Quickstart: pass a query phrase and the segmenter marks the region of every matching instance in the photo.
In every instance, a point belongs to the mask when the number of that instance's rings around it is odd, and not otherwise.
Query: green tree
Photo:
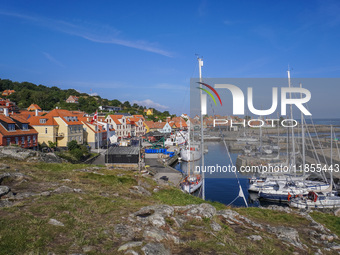
[[[52,149],[56,148],[57,144],[58,143],[54,142],[48,141],[48,146]]]
[[[111,101],[110,100],[110,105],[113,106],[120,107],[122,104],[119,100],[115,99]]]
[[[79,147],[78,143],[74,140],[71,141],[67,143],[67,147],[69,151],[72,151],[79,148]]]
[[[123,107],[126,108],[131,108],[131,106],[129,101],[126,101],[123,103]]]

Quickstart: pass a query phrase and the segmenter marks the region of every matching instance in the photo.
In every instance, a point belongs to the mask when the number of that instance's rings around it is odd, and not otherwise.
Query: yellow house
[[[93,148],[98,148],[98,139],[99,141],[99,147],[100,147],[106,144],[107,138],[107,132],[102,125],[91,124],[91,123],[86,121],[82,121],[84,130],[83,132],[84,136],[84,142],[85,140],[88,144],[90,146]]]
[[[35,126],[39,134],[38,137],[38,142],[41,143],[45,142],[47,145],[49,141],[56,142],[58,147],[66,147],[68,142],[75,140],[79,144],[83,144],[83,123],[78,119],[78,115],[76,115],[69,111],[59,109],[55,109],[43,116],[34,116],[29,118],[30,125],[35,128]]]
[[[146,113],[146,115],[153,115],[153,109],[144,109],[144,113]]]
[[[41,108],[36,104],[32,104],[26,109],[29,111],[33,111],[37,110],[41,111]]]
[[[58,126],[57,124],[52,117],[38,116],[33,116],[28,119],[29,122],[31,126],[35,128],[35,129],[38,133],[38,141],[40,144],[45,143],[47,146],[49,141],[54,143],[57,142],[58,130]]]
[[[150,129],[153,129],[154,123],[153,121],[144,121],[144,123],[143,123],[145,127],[145,133],[148,133],[153,130]]]

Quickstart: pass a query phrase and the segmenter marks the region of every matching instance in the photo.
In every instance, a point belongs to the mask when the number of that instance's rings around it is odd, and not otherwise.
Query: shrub
[[[68,141],[67,146],[69,151],[72,151],[78,148],[79,148],[79,147],[78,143],[74,140],[73,140],[69,142]]]
[[[70,152],[72,155],[73,156],[79,161],[83,157],[83,153],[81,149],[80,148],[76,148],[70,151]]]

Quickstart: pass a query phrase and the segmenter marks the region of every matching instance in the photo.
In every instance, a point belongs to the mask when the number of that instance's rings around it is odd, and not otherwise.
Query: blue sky
[[[49,86],[57,86],[64,89],[73,88],[86,93],[96,93],[105,98],[139,103],[176,113],[189,112],[189,94],[190,78],[198,76],[196,52],[204,58],[203,77],[259,78],[274,77],[285,77],[288,63],[292,68],[292,77],[340,77],[340,53],[339,49],[340,35],[340,1],[221,1],[48,1],[10,1],[2,0],[0,4],[0,78],[16,81],[28,81]],[[324,107],[316,113],[316,117],[340,117],[338,111],[340,104],[337,98],[340,91],[339,87],[333,87],[333,91],[328,92],[323,88],[311,88],[314,108]],[[325,107],[325,100],[334,102],[334,105]]]

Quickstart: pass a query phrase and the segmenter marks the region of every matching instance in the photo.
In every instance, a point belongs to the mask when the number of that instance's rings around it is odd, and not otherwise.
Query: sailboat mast
[[[205,185],[204,166],[204,141],[203,122],[203,116],[202,110],[200,115],[201,124],[200,122],[201,130],[201,161],[202,165],[201,170],[202,168],[201,174],[202,172],[202,199],[205,200]],[[199,74],[200,88],[203,88],[202,87],[202,83],[201,85],[202,79],[202,75],[201,68],[203,65],[203,61],[201,58],[197,58],[198,60],[199,70]],[[200,102],[202,102],[203,93],[202,89],[200,89]]]
[[[294,133],[294,129],[293,126],[291,130],[292,140],[292,162],[291,166],[294,167],[295,176],[296,176],[296,168],[293,166],[295,166],[295,161],[296,163],[295,156],[295,148]],[[288,76],[288,83],[290,89],[291,87],[291,80],[289,67],[287,72]],[[290,110],[291,120],[293,120],[293,116],[292,103],[290,106]],[[290,99],[292,99],[292,95],[290,91]]]
[[[301,168],[303,171],[303,176],[305,176],[305,170],[304,172],[305,164],[305,140],[304,123],[304,118],[302,110],[301,113],[301,131],[302,147],[302,168]],[[300,88],[302,88],[302,84],[300,82]],[[301,99],[302,97],[302,92],[301,94]]]
[[[330,164],[331,172],[330,176],[331,176],[330,182],[332,189],[333,187],[333,127],[331,124],[331,152],[330,150],[331,155]]]

